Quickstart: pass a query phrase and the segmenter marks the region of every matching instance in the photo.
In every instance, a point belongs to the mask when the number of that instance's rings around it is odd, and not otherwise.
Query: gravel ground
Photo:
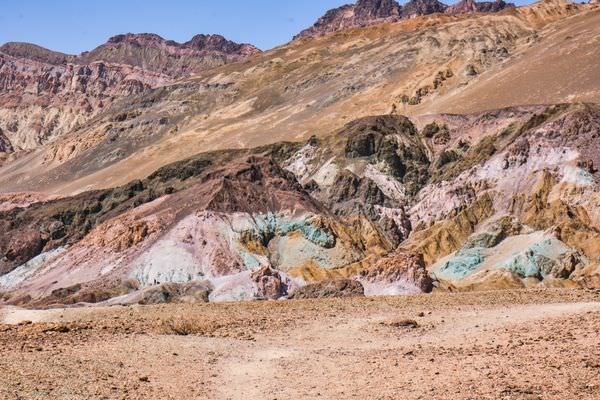
[[[360,399],[600,399],[600,290],[545,290],[426,295],[402,297],[222,304],[149,306],[47,310],[3,309],[0,330],[0,399],[13,399]]]

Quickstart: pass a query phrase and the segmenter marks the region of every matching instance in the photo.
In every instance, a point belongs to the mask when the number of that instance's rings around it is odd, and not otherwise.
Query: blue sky
[[[219,33],[234,41],[251,43],[265,50],[289,41],[294,34],[309,26],[327,10],[354,1],[350,0],[100,0],[3,0],[0,6],[0,44],[9,41],[31,42],[58,51],[75,54],[92,49],[114,34],[132,32],[136,33],[147,32],[156,33],[166,38],[182,42],[188,40],[196,33]]]

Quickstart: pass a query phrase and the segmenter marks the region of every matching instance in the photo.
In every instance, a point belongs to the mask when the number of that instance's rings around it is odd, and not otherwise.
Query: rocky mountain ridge
[[[447,5],[436,0],[411,0],[402,6],[396,0],[358,0],[356,4],[342,6],[338,8],[330,10],[312,26],[304,30],[293,38],[296,39],[319,36],[345,29],[368,26],[388,22],[395,22],[406,19],[438,13],[457,14],[488,12],[498,12],[510,7],[515,7],[513,3],[506,3],[502,0],[497,0],[493,2],[477,2],[473,0],[463,0],[451,6]]]
[[[220,35],[196,35],[186,43],[180,43],[170,40],[166,40],[158,35],[149,33],[137,34],[128,33],[111,37],[107,42],[91,51],[82,53],[77,59],[80,63],[91,63],[99,61],[137,66],[149,71],[157,72],[174,77],[181,77],[213,67],[239,61],[260,52],[257,48],[249,44],[239,44],[226,39]]]
[[[219,35],[197,35],[184,44],[170,41],[153,34],[125,34],[110,38],[108,42],[89,52],[76,56],[59,53],[28,43],[8,43],[0,47],[0,129],[5,132],[3,141],[10,141],[11,146],[3,146],[1,152],[6,154],[13,151],[31,150],[71,130],[111,105],[117,99],[139,94],[171,82],[178,78],[228,63],[240,61],[259,52],[254,46],[234,43]]]

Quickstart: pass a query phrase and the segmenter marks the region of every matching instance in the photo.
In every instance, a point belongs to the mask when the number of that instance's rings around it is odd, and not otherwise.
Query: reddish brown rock
[[[0,268],[0,275],[12,270],[12,266],[22,264],[41,253],[44,246],[48,239],[43,233],[33,229],[21,229],[10,236],[4,235],[0,238]],[[0,221],[0,230],[7,231],[6,221]]]
[[[395,0],[359,0],[355,5],[347,5],[334,9],[330,10],[311,27],[299,33],[294,39],[319,36],[340,30],[356,27],[372,25],[377,23],[395,21],[401,19],[401,7]]]
[[[515,5],[506,3],[502,0],[498,0],[494,2],[483,2],[479,3],[472,0],[464,0],[452,6],[447,5],[436,0],[411,0],[402,6],[394,0],[359,0],[356,4],[343,6],[330,10],[312,26],[296,35],[293,39],[322,36],[334,32],[351,28],[362,27],[389,22],[395,22],[406,19],[438,13],[447,13],[454,14],[484,12],[496,12]]]
[[[104,44],[89,52],[84,53],[78,57],[78,62],[89,63],[99,61],[137,66],[146,70],[163,73],[173,77],[177,77],[200,71],[204,69],[242,60],[261,51],[250,44],[239,44],[226,39],[220,35],[196,35],[190,41],[183,43],[167,40],[155,34],[147,33],[137,34],[129,33],[112,37]]]
[[[274,300],[286,295],[287,290],[286,286],[283,282],[279,272],[267,266],[266,266],[253,272],[251,276],[252,280],[255,284],[257,289],[257,298],[262,299]]]
[[[514,7],[514,3],[507,3],[502,0],[497,0],[493,2],[477,2],[473,0],[463,0],[449,7],[446,11],[447,13],[452,14],[476,13],[479,12],[497,12],[501,11],[506,8],[510,7]]]
[[[411,0],[404,4],[402,8],[402,18],[411,18],[424,15],[428,15],[436,13],[444,13],[448,7],[447,5],[436,0]]]
[[[381,259],[371,267],[360,272],[360,279],[366,282],[385,286],[389,284],[400,283],[408,288],[411,286],[424,293],[432,292],[433,286],[433,282],[426,269],[425,263],[422,254],[411,252],[406,252],[400,251],[391,254]]]

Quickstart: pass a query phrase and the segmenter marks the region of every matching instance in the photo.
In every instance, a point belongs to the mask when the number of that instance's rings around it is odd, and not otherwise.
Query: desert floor
[[[6,308],[0,314],[0,399],[431,399],[600,399],[600,290],[544,290],[430,295],[403,297],[192,305],[140,306],[101,308],[78,308],[35,311]]]

